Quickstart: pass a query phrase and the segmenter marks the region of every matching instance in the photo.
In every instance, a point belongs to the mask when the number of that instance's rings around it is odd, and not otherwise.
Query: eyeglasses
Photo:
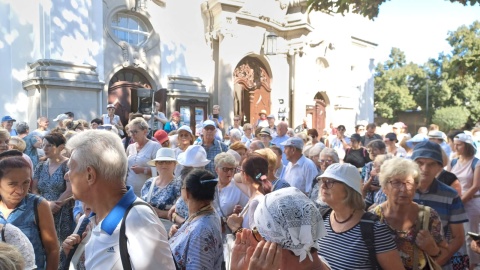
[[[239,121],[241,119],[234,119],[234,121]]]
[[[54,145],[48,143],[44,144],[46,143],[42,144],[42,148],[48,148],[46,147],[50,148],[48,147],[53,147]]]
[[[129,130],[129,134],[131,135],[135,135],[140,131],[138,130]]]
[[[108,131],[112,130],[112,126],[105,126],[101,125],[103,126],[98,126],[97,129],[102,130],[108,130]]]
[[[331,189],[336,182],[338,182],[338,181],[331,179],[325,179],[325,178],[323,179],[319,177],[318,176],[317,180],[319,183],[320,184],[326,188],[327,189]]]
[[[323,159],[319,160],[319,163],[321,163],[324,164],[322,163],[330,164],[334,162],[333,160],[321,160]]]
[[[271,136],[264,134],[260,134],[262,135],[258,135],[262,138],[267,138]]]
[[[415,185],[415,183],[409,182],[391,181],[389,181],[390,185],[395,189],[399,190],[403,188],[404,187],[407,189],[405,190],[410,190],[414,189]]]
[[[258,227],[254,227],[252,230],[252,234],[254,238],[257,242],[259,242],[263,240],[264,240],[264,239],[259,232],[257,228]]]
[[[212,126],[208,126],[203,128],[208,131],[212,131],[216,129],[216,128]]]
[[[178,137],[190,137],[190,133],[186,132],[180,132],[178,135]]]
[[[234,172],[238,169],[236,168],[222,167],[221,166],[222,171],[226,173],[231,172],[229,171]]]

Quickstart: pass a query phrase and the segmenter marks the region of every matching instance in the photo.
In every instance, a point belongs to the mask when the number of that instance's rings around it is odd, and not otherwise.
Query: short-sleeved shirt
[[[456,175],[448,171],[444,170],[442,170],[442,172],[437,176],[437,180],[447,185],[448,186],[450,186],[458,179]]]
[[[283,188],[290,187],[290,184],[283,179],[281,178],[277,179],[272,182],[272,192]]]
[[[227,217],[232,214],[234,209],[235,205],[241,205],[243,208],[247,203],[249,198],[236,186],[233,179],[232,179],[228,185],[219,190],[217,186],[213,203],[215,209],[220,217]]]
[[[311,159],[307,159],[303,154],[300,159],[294,164],[291,162],[289,162],[285,170],[283,177],[290,185],[297,188],[303,192],[309,194],[312,188],[312,181],[318,173],[317,167]]]
[[[125,224],[125,232],[128,239],[127,247],[133,269],[156,269],[161,265],[163,269],[175,270],[175,266],[170,251],[167,238],[167,233],[161,222],[149,206],[142,205],[138,205],[130,209]],[[87,269],[123,269],[120,253],[119,240],[121,222],[126,209],[135,201],[141,201],[135,194],[132,187],[128,186],[128,191],[112,209],[106,217],[95,226],[92,230],[91,236],[85,247],[85,265]]]
[[[344,232],[338,233],[332,230],[329,214],[324,221],[325,226],[327,231],[327,235],[319,240],[320,249],[318,252],[319,255],[325,258],[330,265],[332,269],[362,269],[369,270],[373,269],[372,265],[369,259],[369,254],[365,243],[362,237],[360,227],[360,222],[352,228]],[[373,227],[374,243],[376,254],[378,254],[398,249],[395,244],[386,225],[379,222],[375,222]]]
[[[209,162],[205,167],[205,169],[209,171],[217,178],[217,174],[215,170],[214,161],[215,156],[219,154],[220,153],[228,151],[228,146],[225,144],[217,140],[214,140],[212,146],[211,144],[208,148],[201,142],[200,144],[205,150],[207,154],[207,159],[210,160],[210,164]]]
[[[175,260],[180,269],[197,269],[220,270],[223,260],[223,244],[220,223],[220,217],[213,211],[208,214],[203,215],[196,219],[181,226],[172,238],[170,238],[169,242],[172,253]],[[160,265],[156,265],[156,269],[158,269]]]

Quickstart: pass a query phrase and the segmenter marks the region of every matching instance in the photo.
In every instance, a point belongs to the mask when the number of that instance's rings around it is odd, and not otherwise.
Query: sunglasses
[[[167,165],[175,162],[173,161],[155,161],[155,164],[164,165],[162,164],[167,164]]]
[[[112,130],[112,126],[98,126],[97,129],[102,130],[108,130],[108,131]]]

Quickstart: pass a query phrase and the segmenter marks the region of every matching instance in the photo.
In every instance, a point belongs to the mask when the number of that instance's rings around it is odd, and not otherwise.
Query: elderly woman
[[[473,140],[471,136],[463,133],[454,136],[454,149],[457,155],[458,159],[453,159],[450,165],[450,172],[456,175],[461,185],[461,198],[464,205],[469,221],[465,226],[465,231],[470,232],[479,233],[480,215],[480,168],[479,170],[480,163],[474,156],[477,150],[474,146]],[[468,249],[468,254],[470,258],[470,265],[475,265],[480,263],[480,255],[477,254]],[[470,245],[471,238],[467,237],[467,246]]]
[[[256,208],[259,202],[263,197],[266,194],[270,193],[272,189],[272,183],[267,179],[268,169],[268,162],[262,157],[258,155],[251,155],[242,163],[241,178],[241,183],[240,187],[244,193],[249,195],[249,201],[240,214],[233,214],[228,218],[227,223],[228,227],[234,232],[235,232],[242,228],[253,228],[253,216]]]
[[[190,127],[186,125],[183,125],[178,129],[177,136],[178,145],[174,150],[177,158],[179,154],[184,152],[189,146],[193,145],[194,141],[195,141],[195,137]],[[183,167],[181,164],[177,164],[175,171],[175,175],[180,175],[180,173]]]
[[[283,179],[280,178],[275,175],[275,172],[277,168],[279,159],[273,150],[272,150],[268,148],[263,148],[265,149],[260,149],[255,151],[254,154],[258,154],[264,158],[268,161],[268,171],[267,180],[272,182],[272,191],[288,187],[290,187],[290,184]],[[280,157],[280,161],[281,163],[281,159]]]
[[[244,133],[241,139],[241,142],[247,146],[245,147],[248,147],[250,143],[255,137],[253,134],[253,129],[251,124],[249,123],[245,123],[243,126],[243,131]]]
[[[321,199],[319,195],[320,185],[321,184],[317,181],[317,177],[321,175],[331,164],[339,163],[339,158],[337,153],[335,149],[329,148],[324,148],[320,153],[318,162],[320,165],[321,172],[317,175],[313,182],[313,185],[312,190],[310,195],[310,199],[311,199],[316,203],[319,208],[324,208],[328,207]]]
[[[371,175],[371,172],[373,168],[373,162],[368,162],[363,168],[361,174],[364,184],[365,185],[369,186],[369,190],[366,191],[365,197],[366,209],[368,209],[373,203],[376,193],[380,188],[379,184],[378,179]],[[386,144],[381,140],[373,140],[368,143],[366,147],[370,160],[375,160],[376,156],[382,154],[387,154],[386,149]]]
[[[179,269],[205,269],[220,270],[223,259],[223,248],[222,235],[220,225],[220,219],[212,205],[214,199],[216,187],[218,181],[212,173],[203,169],[197,169],[189,173],[183,181],[182,192],[182,196],[184,200],[188,205],[189,217],[173,236],[169,240],[170,247],[176,264]]]
[[[395,240],[397,247],[400,252],[403,265],[406,269],[433,269],[433,266],[428,264],[426,256],[427,255],[434,259],[440,255],[442,251],[447,252],[447,243],[443,236],[442,226],[440,218],[436,211],[426,206],[419,205],[412,201],[420,178],[420,170],[418,166],[414,161],[401,158],[395,157],[384,162],[381,168],[380,176],[380,183],[384,192],[387,196],[387,201],[378,206],[372,211],[380,217],[380,222],[386,225],[389,229]]]
[[[158,143],[150,140],[146,137],[149,131],[149,127],[146,121],[142,118],[134,118],[128,125],[129,133],[134,142],[127,147],[126,152],[128,159],[128,170],[126,183],[134,188],[134,192],[137,196],[141,196],[141,190],[146,180],[152,176],[150,167],[147,162],[155,158],[157,152],[162,146]]]
[[[178,163],[183,167],[179,175],[180,179],[184,180],[187,175],[194,169],[203,169],[211,161],[207,159],[207,155],[205,150],[202,146],[198,145],[191,145],[183,152],[178,155],[177,159]],[[182,224],[188,217],[188,207],[181,195],[175,204],[175,206],[170,209],[168,218],[174,223],[178,225]],[[178,226],[171,226],[175,232]]]
[[[361,227],[365,226],[361,219],[369,218],[369,213],[365,214],[365,207],[361,190],[361,179],[357,169],[353,165],[336,163],[329,166],[320,177],[318,177],[321,187],[321,199],[333,209],[324,216],[324,223],[328,234],[319,241],[320,250],[319,254],[324,257],[330,265],[332,269],[375,269],[378,265],[383,269],[403,269],[403,265],[393,240],[386,225],[376,221],[370,220],[373,224],[370,235],[374,236],[372,247],[367,246],[366,240],[362,236]],[[369,253],[374,251],[374,255]]]
[[[319,211],[308,197],[295,187],[289,187],[284,189],[267,194],[258,206],[255,212],[255,227],[253,231],[247,229],[237,234],[232,256],[231,270],[250,269],[273,269],[288,270],[293,269],[298,270],[327,269],[316,253],[320,248],[317,240],[326,235],[324,224]],[[247,255],[247,251],[250,247],[255,250],[251,256]]]
[[[103,124],[110,124],[116,127],[119,132],[119,135],[123,135],[123,125],[118,115],[115,115],[115,105],[113,104],[108,104],[107,107],[107,114],[103,114],[102,117]]]
[[[157,151],[155,159],[151,160],[147,164],[151,166],[155,166],[158,176],[148,179],[143,186],[141,192],[141,198],[153,206],[156,213],[159,218],[164,219],[168,219],[168,212],[180,195],[181,179],[175,177],[173,173],[177,162],[175,155],[174,150],[169,148],[161,148]]]
[[[311,147],[308,152],[308,158],[310,158],[315,164],[319,173],[323,172],[322,171],[321,169],[320,158],[320,153],[325,149],[325,145],[322,143],[317,143]]]
[[[53,216],[48,201],[41,197],[28,193],[32,174],[30,166],[22,157],[18,156],[4,158],[0,160],[0,223],[4,224],[8,223],[13,225],[20,229],[28,238],[33,246],[35,253],[35,263],[39,269],[46,269],[57,270],[59,263],[59,243],[57,237]],[[65,222],[71,222],[71,220]]]
[[[43,142],[43,147],[47,160],[38,163],[34,173],[32,187],[32,192],[36,194],[40,195],[46,199],[49,205],[54,218],[57,236],[61,244],[73,231],[73,214],[71,210],[74,203],[72,195],[72,191],[70,182],[65,180],[64,177],[68,170],[67,165],[68,158],[62,155],[62,152],[65,148],[66,139],[62,134],[52,132],[44,137]]]
[[[231,232],[226,223],[229,216],[234,213],[239,214],[248,201],[248,197],[238,188],[233,179],[234,173],[237,169],[238,164],[233,156],[227,153],[220,153],[214,158],[215,170],[218,176],[218,184],[217,184],[215,197],[213,205],[218,214],[219,214],[222,221],[222,230],[225,234]]]

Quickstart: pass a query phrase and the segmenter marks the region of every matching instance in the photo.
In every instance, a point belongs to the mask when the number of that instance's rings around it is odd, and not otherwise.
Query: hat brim
[[[205,160],[194,162],[185,160],[185,158],[180,158],[179,156],[178,161],[178,163],[183,166],[188,167],[203,167],[209,164],[210,162],[210,160]]]

